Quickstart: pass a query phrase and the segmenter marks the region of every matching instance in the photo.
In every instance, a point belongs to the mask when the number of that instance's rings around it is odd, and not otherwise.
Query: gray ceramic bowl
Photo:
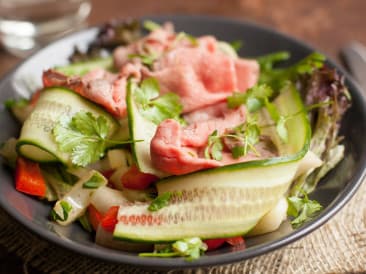
[[[247,249],[243,250],[234,250],[229,247],[222,248],[214,252],[209,252],[199,260],[188,262],[181,258],[164,259],[152,258],[141,258],[131,253],[107,249],[94,244],[90,236],[86,233],[76,224],[64,228],[49,222],[48,217],[51,206],[18,192],[14,189],[12,173],[0,164],[0,204],[13,218],[33,232],[51,243],[84,255],[107,261],[127,264],[154,269],[165,269],[206,266],[229,263],[250,258],[277,249],[302,237],[322,225],[346,204],[357,190],[365,174],[366,150],[364,139],[366,135],[366,102],[359,89],[347,76],[347,84],[353,97],[353,105],[344,118],[342,125],[342,133],[345,137],[346,151],[345,159],[323,180],[318,188],[311,196],[319,201],[325,208],[318,217],[297,230],[293,230],[285,222],[278,231],[265,235],[246,239]],[[190,16],[167,16],[165,17],[149,18],[159,22],[169,20],[175,23],[177,30],[183,30],[194,35],[213,34],[222,40],[231,41],[241,39],[246,43],[240,53],[243,56],[256,56],[277,51],[286,50],[292,53],[291,63],[315,50],[301,42],[272,30],[251,23],[239,22],[221,18]],[[70,36],[54,43],[37,53],[24,62],[2,80],[0,84],[0,101],[3,102],[8,98],[29,94],[28,88],[40,85],[40,78],[42,70],[54,65],[59,65],[65,63],[74,46],[78,44],[82,49],[88,41],[92,40],[96,33],[96,29],[89,29]],[[19,126],[1,105],[0,112],[0,142],[18,134]],[[335,66],[334,62],[329,62],[330,66]]]

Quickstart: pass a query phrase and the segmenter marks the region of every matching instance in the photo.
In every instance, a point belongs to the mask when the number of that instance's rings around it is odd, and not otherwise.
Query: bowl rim
[[[366,155],[362,156],[362,167],[353,174],[345,186],[338,194],[334,200],[313,220],[305,224],[299,229],[295,230],[288,234],[270,242],[259,244],[241,251],[237,251],[223,254],[216,254],[208,256],[204,256],[199,259],[192,262],[188,262],[182,258],[171,258],[167,259],[157,258],[144,258],[121,251],[100,247],[94,249],[94,245],[86,246],[78,242],[68,241],[45,229],[25,218],[17,211],[0,199],[0,205],[8,215],[32,233],[53,244],[72,252],[91,258],[112,263],[121,263],[130,266],[160,270],[207,267],[240,262],[273,251],[302,238],[321,226],[336,214],[340,210],[345,206],[358,190],[366,176]],[[167,15],[135,17],[138,21],[146,19],[167,21],[176,19],[181,20],[203,20],[207,22],[222,24],[226,24],[245,25],[263,32],[271,33],[288,41],[299,45],[307,50],[321,52],[314,47],[299,39],[259,23],[246,20],[231,18],[223,16],[197,15],[173,14],[165,14]],[[328,63],[342,73],[345,77],[346,83],[352,91],[352,95],[358,100],[360,100],[362,105],[366,105],[366,100],[361,88],[345,70],[331,58],[325,54],[327,58]],[[24,60],[3,76],[0,80],[0,88],[6,85],[17,70],[28,60],[33,58],[45,48],[42,48]],[[49,44],[46,48],[51,47],[59,41],[71,37],[77,36],[84,32],[96,29],[96,26],[92,26],[66,36]],[[365,114],[366,110],[362,110]]]

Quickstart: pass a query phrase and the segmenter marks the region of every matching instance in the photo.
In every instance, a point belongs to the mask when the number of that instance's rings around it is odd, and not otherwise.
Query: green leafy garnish
[[[142,63],[148,66],[151,66],[158,58],[159,57],[155,54],[149,54],[151,55],[145,54],[129,54],[128,57],[129,59],[138,58],[140,59]]]
[[[171,119],[181,120],[180,115],[183,108],[180,102],[180,98],[177,94],[170,92],[163,95],[159,97],[160,91],[159,84],[155,78],[148,78],[143,80],[140,86],[138,86],[134,83],[130,81],[128,87],[133,90],[133,95],[136,102],[138,104],[140,113],[147,119],[151,121],[156,124],[160,123],[166,119],[173,118]]]
[[[259,142],[261,132],[256,119],[251,116],[248,116],[247,121],[232,129],[225,134],[219,135],[217,130],[213,131],[209,136],[207,145],[204,151],[205,159],[213,159],[218,161],[222,160],[222,152],[224,148],[223,141],[227,142],[231,144],[231,151],[233,158],[238,158],[247,155],[251,151],[255,153],[258,157],[260,155],[254,146]]]
[[[288,203],[288,207],[287,214],[292,217],[294,217],[295,218],[291,221],[291,225],[295,228],[299,227],[300,226],[306,222],[309,221],[315,217],[316,213],[318,213],[322,208],[322,206],[315,200],[310,200],[308,197],[307,193],[304,191],[300,191],[303,196],[302,198],[297,196],[292,196],[287,198]]]
[[[172,193],[170,192],[166,192],[156,197],[150,204],[148,208],[149,211],[157,211],[164,207],[166,207],[169,203],[172,197]]]
[[[244,93],[240,92],[234,92],[232,96],[227,97],[227,103],[229,108],[235,108],[243,104],[245,104],[249,112],[253,112],[259,109],[264,105],[265,99],[269,98],[273,94],[273,90],[268,85],[264,84],[259,84],[261,85],[256,85],[249,89]]]
[[[61,217],[53,208],[51,211],[51,219],[55,221],[66,221],[68,219],[69,213],[72,209],[72,206],[67,202],[62,200],[60,203],[61,209],[62,207],[63,214]]]
[[[205,158],[208,159],[213,159],[218,161],[222,160],[222,156],[223,144],[221,138],[218,134],[218,131],[216,130],[209,135],[208,139],[208,143],[204,151]]]
[[[198,42],[197,38],[190,34],[188,34],[184,32],[179,32],[176,37],[177,42],[178,41],[186,39],[194,46],[198,46]]]
[[[286,121],[293,116],[286,116],[280,115],[280,114],[277,108],[274,104],[270,102],[266,99],[265,102],[265,106],[271,118],[275,123],[275,128],[278,135],[283,143],[287,143],[288,141],[288,133],[286,125]]]
[[[288,134],[286,126],[286,122],[289,117],[285,117],[280,115],[277,108],[274,104],[270,102],[269,98],[274,94],[273,89],[269,86],[265,84],[258,84],[249,89],[244,93],[236,92],[231,96],[227,97],[228,108],[234,108],[244,104],[249,112],[254,112],[265,106],[272,120],[275,122],[276,130],[282,142],[286,143],[288,140]],[[233,156],[237,155],[244,156],[246,154],[246,150],[243,150],[243,148],[236,148],[233,152]],[[243,155],[239,154],[244,153]]]
[[[279,51],[281,52],[277,52],[262,56],[258,58],[257,59],[258,62],[260,66],[260,70],[263,71],[267,71],[272,70],[275,64],[279,62],[288,60],[290,57],[290,53],[285,51]]]
[[[234,139],[238,141],[238,145],[234,146],[231,151],[233,158],[238,158],[247,155],[252,150],[256,155],[260,155],[259,154],[254,146],[259,142],[260,133],[260,129],[258,125],[256,120],[248,116],[247,122],[240,125],[234,128],[232,133],[225,135],[225,137]]]
[[[143,22],[143,26],[146,30],[151,31],[153,31],[157,29],[162,28],[160,27],[162,26],[157,23],[150,20],[146,20]]]
[[[29,104],[29,100],[22,98],[17,100],[12,98],[13,99],[9,99],[4,102],[4,106],[8,109],[12,109],[14,107],[24,107],[28,105]]]
[[[98,188],[105,183],[105,178],[100,174],[99,173],[95,173],[93,176],[83,183],[82,188],[94,189]]]
[[[122,144],[131,143],[131,141],[115,141],[107,139],[109,132],[109,127],[106,119],[102,116],[95,117],[91,112],[80,111],[72,117],[64,116],[61,117],[53,129],[53,134],[60,150],[67,153],[70,153],[72,163],[78,166],[85,166],[100,159],[104,155],[107,145],[111,143],[118,144]]]
[[[309,55],[295,64],[289,67],[285,68],[273,68],[274,64],[279,61],[287,60],[289,58],[289,54],[286,52],[280,52],[257,58],[259,63],[260,63],[261,71],[259,83],[266,83],[276,91],[280,89],[285,85],[287,81],[295,81],[299,75],[308,74],[312,73],[323,66],[325,60],[325,56],[319,53],[313,53]]]
[[[199,258],[207,249],[207,247],[203,241],[198,237],[194,237],[192,238],[188,238],[177,241],[171,244],[166,246],[165,248],[148,253],[140,253],[139,256],[144,257],[160,257],[164,258],[173,257],[186,257],[186,261],[191,261]]]
[[[235,40],[229,43],[232,48],[237,52],[241,49],[243,45],[243,41],[239,40]]]

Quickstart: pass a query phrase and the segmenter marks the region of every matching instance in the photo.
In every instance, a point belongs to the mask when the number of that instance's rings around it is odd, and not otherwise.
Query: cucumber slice
[[[72,76],[76,75],[81,76],[85,74],[94,69],[100,68],[110,70],[112,70],[113,66],[113,61],[112,57],[107,57],[105,58],[99,58],[83,62],[79,62],[71,64],[64,66],[56,67],[55,70],[64,74],[68,76]]]
[[[17,150],[19,154],[25,157],[38,162],[61,162],[70,166],[69,154],[60,151],[52,135],[52,130],[54,125],[62,115],[72,116],[79,111],[85,111],[90,112],[94,115],[106,118],[110,131],[110,135],[117,131],[119,124],[111,115],[101,108],[70,90],[59,88],[51,88],[43,91],[36,105],[34,110],[24,123],[21,132],[17,145]]]
[[[190,237],[198,236],[204,239],[213,238],[219,238],[243,235],[252,229],[264,215],[272,209],[285,194],[295,176],[300,161],[308,151],[310,136],[310,127],[299,95],[294,88],[290,87],[279,95],[275,102],[281,115],[288,115],[297,114],[287,121],[286,126],[289,133],[289,142],[281,145],[281,149],[284,154],[279,157],[236,164],[201,171],[181,176],[174,176],[166,178],[157,183],[158,195],[168,192],[172,193],[172,198],[167,206],[156,212],[149,211],[147,203],[136,203],[129,206],[119,207],[118,220],[114,233],[114,237],[133,241],[152,242],[168,242]]]
[[[168,176],[165,173],[155,168],[152,163],[150,155],[150,144],[152,139],[155,134],[157,127],[157,125],[143,117],[140,113],[138,107],[135,102],[134,98],[133,89],[131,88],[131,84],[129,81],[127,88],[127,93],[126,97],[128,114],[130,136],[132,140],[140,140],[131,144],[132,151],[132,155],[136,164],[141,172],[152,174],[158,177],[162,178]]]

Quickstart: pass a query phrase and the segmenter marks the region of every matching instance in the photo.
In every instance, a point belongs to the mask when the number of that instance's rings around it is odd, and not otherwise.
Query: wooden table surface
[[[195,14],[224,16],[240,20],[248,20],[269,26],[303,40],[338,61],[339,50],[350,41],[356,40],[366,44],[366,22],[365,18],[366,0],[310,0],[304,1],[282,0],[195,0],[153,0],[135,0],[131,1],[119,0],[92,0],[93,9],[88,22],[92,25],[103,23],[112,18],[124,18],[148,15],[171,14]],[[19,261],[0,247],[0,273],[20,273]],[[8,54],[0,46],[0,78],[17,65],[22,60]]]

